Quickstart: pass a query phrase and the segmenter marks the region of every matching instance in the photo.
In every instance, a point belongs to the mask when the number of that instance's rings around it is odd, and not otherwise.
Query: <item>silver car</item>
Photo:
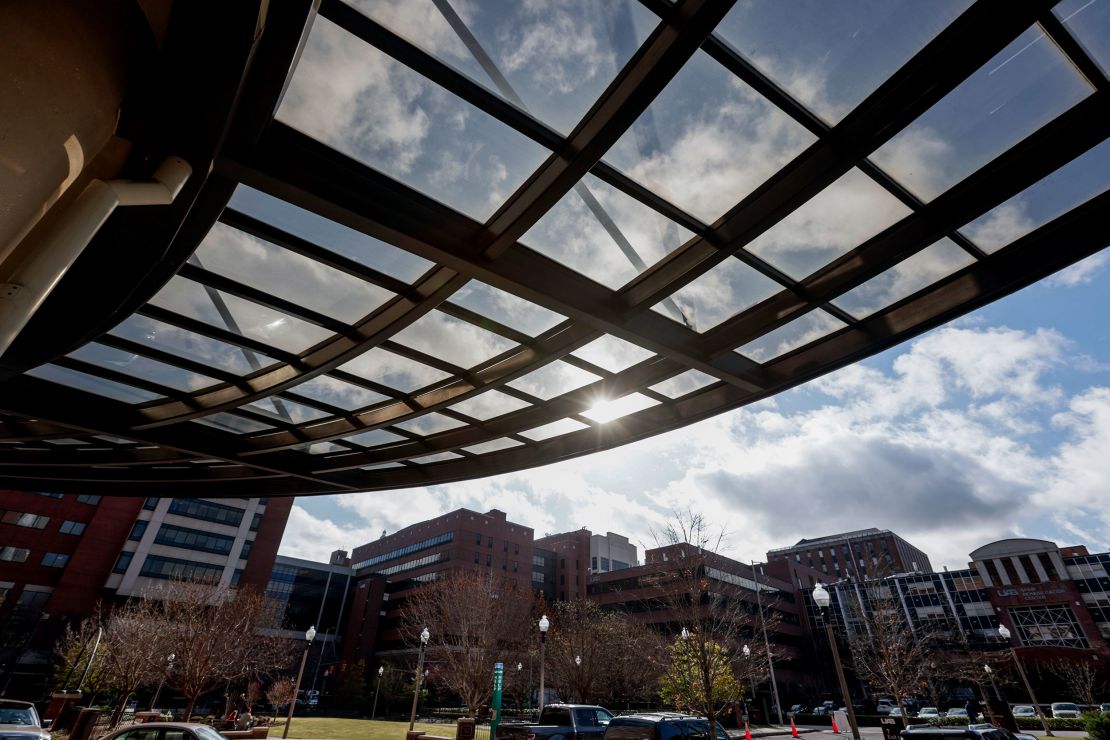
[[[195,723],[152,722],[127,726],[118,729],[109,735],[104,736],[101,740],[228,740],[225,736],[207,725]]]
[[[1055,718],[1079,718],[1082,716],[1079,707],[1073,703],[1053,703],[1051,706],[1052,716]]]
[[[12,740],[50,740],[50,733],[41,727],[41,721],[33,704],[26,702],[0,699],[0,737]]]
[[[1013,717],[1036,717],[1036,711],[1032,705],[1015,705],[1012,710]]]

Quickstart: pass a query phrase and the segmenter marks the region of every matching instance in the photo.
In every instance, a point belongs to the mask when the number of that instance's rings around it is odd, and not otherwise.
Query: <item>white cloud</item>
[[[888,367],[853,365],[781,397],[744,408],[671,433],[582,458],[499,477],[420,489],[336,497],[337,505],[349,512],[353,521],[339,532],[394,530],[461,506],[483,511],[498,507],[539,534],[581,528],[624,533],[643,545],[671,510],[693,507],[731,531],[729,555],[741,559],[763,559],[766,550],[809,537],[868,526],[888,527],[916,543],[932,557],[933,566],[965,567],[969,551],[986,542],[1020,533],[1058,538],[1064,545],[1081,538],[1098,547],[1110,540],[1110,514],[1103,513],[1110,480],[1110,388],[1094,387],[1070,396],[1055,384],[1053,374],[1071,358],[1069,341],[1055,331],[962,326],[941,329],[912,342]],[[1055,432],[1056,441],[1044,448],[1044,433]]]
[[[1070,288],[1091,283],[1103,270],[1110,262],[1110,250],[1104,250],[1088,257],[1070,266],[1050,277],[1045,281],[1046,285],[1054,287],[1065,287]]]

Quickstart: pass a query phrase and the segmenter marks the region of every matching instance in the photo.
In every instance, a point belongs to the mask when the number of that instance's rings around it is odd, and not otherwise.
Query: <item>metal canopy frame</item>
[[[167,241],[165,264],[137,282],[127,300],[96,316],[88,332],[38,344],[23,368],[0,383],[0,485],[18,489],[175,496],[301,495],[414,487],[518,470],[624,444],[751,403],[881,351],[1045,277],[1108,246],[1110,194],[1105,191],[990,254],[957,230],[1104,142],[1110,132],[1110,81],[1045,1],[1019,4],[978,0],[836,124],[828,125],[714,33],[732,2],[642,0],[660,22],[579,122],[565,137],[529,113],[506,79],[490,68],[498,95],[339,0],[271,4],[260,36],[238,53],[236,104],[211,126],[223,133],[194,154],[211,174],[191,185],[190,208],[160,218],[115,214],[98,240],[136,244],[154,234]],[[477,221],[274,118],[318,14],[548,151],[546,159],[488,220]],[[700,48],[817,139],[711,225],[705,224],[601,159]],[[929,202],[920,199],[867,158],[1036,24],[1091,86],[1091,94]],[[614,291],[519,242],[566,194],[577,191],[631,261],[640,259],[580,182],[588,173],[695,235]],[[909,210],[909,215],[800,280],[743,248],[855,167]],[[390,293],[394,297],[351,323],[210,269],[191,253],[216,222]],[[240,183],[434,263],[411,284],[226,204]],[[777,284],[776,293],[705,331],[697,332],[670,298],[681,288],[732,258]],[[836,299],[945,238],[968,254],[970,264],[864,317],[836,305]],[[396,334],[434,312],[490,332],[512,347],[470,368],[396,341]],[[132,313],[235,348],[252,369],[243,375],[108,331]],[[323,329],[330,337],[298,353],[243,335],[226,303],[229,296]],[[480,281],[564,317],[534,337],[451,299],[469,281]],[[185,390],[69,354],[90,340],[123,353],[215,380],[205,388]],[[817,310],[839,320],[843,326],[761,363],[734,350]],[[343,367],[374,348],[445,374],[447,378],[405,391]],[[174,274],[202,286],[225,322],[218,326],[148,302]],[[591,373],[598,380],[549,398],[539,398],[510,384],[555,361]],[[129,403],[34,376],[34,368],[48,360],[57,368],[138,390],[155,400]],[[614,372],[571,353],[608,334],[651,355]],[[353,409],[322,400],[298,386],[323,376],[384,398]],[[651,405],[605,424],[586,415],[598,401],[638,393]],[[521,407],[482,420],[451,407],[495,390]],[[705,375],[700,388],[674,398],[652,387],[693,369]],[[446,2],[436,0],[481,63],[494,65]],[[415,432],[408,423],[434,413],[449,421],[442,431]],[[387,431],[395,440],[367,447],[350,437]],[[534,431],[566,420],[577,429],[548,436]],[[215,421],[229,415],[246,429],[236,432]],[[675,319],[651,309],[662,301]],[[48,314],[67,299],[64,286]],[[275,413],[250,404],[271,403]]]

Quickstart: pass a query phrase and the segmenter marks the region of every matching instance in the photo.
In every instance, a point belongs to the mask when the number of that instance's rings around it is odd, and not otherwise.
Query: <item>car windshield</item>
[[[1057,703],[1052,705],[1053,710],[1078,711],[1078,705],[1071,703]]]
[[[38,721],[37,715],[33,707],[27,706],[0,706],[0,724],[30,726],[38,726]]]

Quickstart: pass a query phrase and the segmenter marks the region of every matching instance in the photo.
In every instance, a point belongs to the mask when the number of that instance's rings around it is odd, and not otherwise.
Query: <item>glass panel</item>
[[[450,302],[479,314],[530,336],[537,336],[564,321],[566,317],[514,295],[473,279],[451,296]]]
[[[450,460],[461,458],[462,456],[454,452],[447,451],[419,457],[411,458],[411,461],[421,464],[428,464]]]
[[[599,3],[594,0],[573,0],[556,3],[516,2],[478,3],[451,3],[459,18],[486,57],[480,64],[430,0],[406,0],[400,3],[387,0],[354,0],[353,4],[369,16],[452,67],[533,114],[561,132],[569,132],[652,30],[658,19],[638,3]],[[505,91],[498,85],[495,76],[509,87]]]
[[[528,407],[529,403],[496,390],[488,390],[473,397],[448,407],[453,410],[482,421],[486,420]]]
[[[327,454],[341,452],[351,452],[351,448],[346,447],[330,442],[319,442],[293,448],[301,450],[313,455]]]
[[[783,289],[781,285],[735,258],[730,257],[674,293],[671,297],[690,329],[700,332],[707,331],[727,319],[774,295]],[[651,307],[654,311],[672,319],[677,319],[668,309],[664,301]]]
[[[447,416],[433,412],[412,419],[394,424],[393,426],[421,435],[428,435],[465,426],[465,423]]]
[[[405,466],[399,462],[389,462],[385,463],[382,463],[360,467],[361,470],[370,470],[403,467]]]
[[[545,400],[561,395],[601,379],[599,376],[568,364],[560,360],[552,362],[506,384],[509,386]]]
[[[28,375],[69,387],[103,396],[127,403],[139,403],[163,397],[152,392],[103,379],[78,371],[72,370],[51,364],[47,364],[25,371]]]
[[[1106,140],[1074,160],[959,230],[984,251],[992,253],[1110,188],[1110,140]]]
[[[286,249],[274,245],[217,222],[197,249],[192,261],[208,270],[339,320],[354,323],[393,297],[394,293]]]
[[[192,421],[236,434],[257,432],[274,429],[273,427],[264,423],[242,417],[231,413],[218,412]]]
[[[873,154],[873,160],[923,199],[930,200],[1091,93],[1091,87],[1076,71],[1067,59],[1036,26],[1028,30],[914,122]]]
[[[692,369],[677,376],[651,386],[650,389],[674,399],[679,398],[699,389],[717,383],[718,379],[700,371]]]
[[[569,418],[566,418],[519,433],[523,436],[536,441],[540,441],[583,429],[588,428],[588,425],[582,423]]]
[[[191,280],[175,276],[150,300],[151,304],[289,352],[298,353],[332,336],[330,332],[324,329],[255,303],[205,287]],[[221,302],[227,308],[229,322],[222,317],[213,300]]]
[[[757,362],[768,362],[786,353],[810,343],[845,326],[842,321],[820,309],[815,309],[809,313],[774,330],[738,348],[736,352]]]
[[[1110,74],[1110,3],[1105,0],[1063,0],[1052,10],[1106,74]]]
[[[342,256],[350,258],[379,272],[411,284],[435,264],[430,261],[270,195],[244,185],[238,185],[230,201],[229,206],[275,226],[282,230]]]
[[[590,409],[585,411],[582,415],[600,423],[605,423],[652,406],[658,405],[660,402],[638,393],[633,393],[613,400],[600,402]]]
[[[521,238],[521,242],[576,271],[612,289],[619,288],[691,238],[693,233],[591,175],[587,176],[568,193]]]
[[[481,221],[489,217],[549,154],[538,145],[449,93],[322,17],[318,16],[276,117],[311,136]]]
[[[185,370],[154,360],[93,342],[91,342],[70,353],[69,357],[87,362],[96,366],[117,371],[170,388],[184,392],[189,392],[220,383],[215,379]]]
[[[351,361],[341,366],[340,369],[403,392],[410,392],[449,377],[447,373],[380,348],[373,348]]]
[[[704,221],[711,224],[815,140],[811,134],[700,50],[686,65],[604,158],[645,186]]]
[[[433,310],[391,337],[394,342],[465,369],[473,367],[516,346],[514,342],[467,322],[462,321],[437,310]]]
[[[973,257],[949,239],[944,238],[839,297],[833,301],[834,305],[850,313],[857,318],[862,318],[903,299],[947,276],[975,262]]]
[[[836,123],[863,100],[971,4],[970,0],[936,0],[927,3],[916,0],[855,0],[851,2],[829,2],[825,0],[760,0],[735,4],[715,32],[794,97],[830,123]]]
[[[308,421],[312,421],[328,417],[328,413],[282,397],[270,397],[246,404],[244,408],[285,423],[298,424]]]
[[[524,443],[505,437],[497,439],[463,448],[462,449],[473,454],[484,454],[522,445]]]
[[[206,337],[164,322],[135,314],[129,317],[111,330],[111,334],[191,360],[239,375],[244,375],[277,362],[261,353],[246,350],[224,342]]]
[[[749,244],[746,249],[799,281],[911,213],[910,209],[858,169],[852,169]]]
[[[654,355],[654,353],[642,347],[610,335],[605,335],[572,352],[574,356],[614,373],[619,372]]]
[[[407,441],[406,438],[383,429],[377,429],[359,433],[345,438],[345,441],[365,447],[373,447],[400,442]]]
[[[317,401],[347,410],[353,410],[369,406],[389,399],[389,397],[333,377],[328,375],[321,375],[296,385],[291,391]]]

